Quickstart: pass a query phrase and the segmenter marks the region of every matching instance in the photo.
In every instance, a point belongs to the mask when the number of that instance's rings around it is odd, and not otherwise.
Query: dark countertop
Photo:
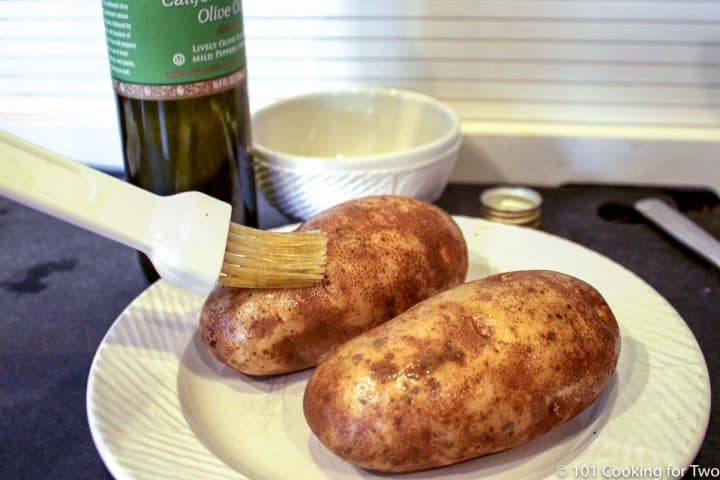
[[[3,478],[52,478],[93,479],[109,477],[91,441],[85,409],[86,382],[93,355],[107,329],[126,306],[148,285],[132,250],[26,208],[0,197],[0,384],[0,470]],[[544,198],[542,230],[559,235],[609,256],[647,281],[675,307],[697,337],[709,367],[713,399],[718,399],[720,335],[720,273],[623,207],[633,199],[656,194],[676,203],[716,237],[720,237],[720,207],[713,206],[717,200],[712,194],[644,188],[625,188],[586,186],[571,186],[554,189],[539,189]],[[451,185],[437,204],[454,214],[477,216],[480,186]],[[714,400],[707,436],[694,463],[704,466],[720,466],[720,417]],[[261,210],[266,228],[287,222],[265,205]]]

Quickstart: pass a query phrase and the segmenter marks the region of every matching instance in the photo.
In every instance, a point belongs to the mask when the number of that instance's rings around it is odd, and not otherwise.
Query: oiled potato
[[[321,284],[307,288],[276,290],[237,289],[219,286],[209,295],[202,310],[200,325],[204,342],[217,359],[242,372],[255,375],[286,373],[315,365],[334,349],[353,337],[392,318],[417,303],[440,291],[463,282],[467,269],[467,249],[461,232],[448,214],[433,205],[407,197],[377,196],[346,202],[320,214],[301,225],[298,230],[320,230],[326,233],[328,240],[326,276]]]
[[[439,467],[519,445],[574,417],[598,397],[614,370],[620,350],[619,330],[613,315],[602,296],[587,283],[561,273],[546,271],[524,271],[501,274],[464,284],[430,298],[388,322],[346,343],[318,366],[307,385],[304,398],[304,413],[311,429],[326,446],[349,462],[370,469],[399,472]]]

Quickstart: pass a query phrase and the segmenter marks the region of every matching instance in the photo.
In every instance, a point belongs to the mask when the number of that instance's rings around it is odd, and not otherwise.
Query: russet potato
[[[200,327],[204,343],[217,359],[242,372],[255,375],[279,374],[314,366],[334,349],[350,339],[390,319],[431,295],[463,282],[467,271],[467,249],[461,232],[450,216],[436,206],[412,198],[393,196],[378,196],[349,201],[330,209],[303,223],[297,230],[320,230],[326,233],[328,241],[326,275],[321,284],[305,288],[274,290],[240,289],[218,286],[205,301],[201,314]]]
[[[380,471],[403,472],[443,466],[523,444],[574,417],[593,402],[603,390],[615,368],[620,349],[619,329],[613,314],[601,295],[587,283],[568,275],[549,271],[520,271],[495,275],[449,289],[415,306],[390,321],[349,341],[319,365],[309,380],[304,397],[304,412],[310,427],[324,445],[344,459],[359,466]]]

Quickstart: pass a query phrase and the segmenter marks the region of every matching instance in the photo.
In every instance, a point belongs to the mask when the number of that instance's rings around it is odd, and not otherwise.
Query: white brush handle
[[[0,131],[0,193],[16,201],[142,251],[148,252],[148,232],[158,197],[151,193],[56,154],[5,132]]]
[[[206,295],[214,286],[221,271],[231,214],[231,205],[199,192],[184,192],[166,197],[161,197],[42,148],[0,130],[0,194],[24,204],[141,251],[148,255],[161,277],[172,284],[200,295]]]
[[[658,199],[649,198],[635,202],[635,208],[648,219],[652,221],[674,238],[699,254],[720,268],[720,242],[685,216]]]

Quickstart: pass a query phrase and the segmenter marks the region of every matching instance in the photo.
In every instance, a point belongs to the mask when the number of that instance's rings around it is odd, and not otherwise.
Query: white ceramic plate
[[[302,410],[302,394],[310,371],[266,379],[249,378],[222,365],[205,352],[196,330],[202,300],[160,281],[146,290],[120,315],[101,343],[90,371],[87,394],[87,411],[93,439],[108,469],[119,479],[243,478],[258,479],[344,478],[371,477],[375,474],[352,466],[336,457],[317,440],[306,425]],[[470,255],[469,280],[502,271],[543,268],[565,272],[590,282],[605,296],[616,316],[622,332],[622,351],[616,373],[602,396],[577,418],[526,445],[511,450],[440,469],[401,475],[402,478],[517,479],[556,478],[566,465],[568,477],[637,476],[620,468],[646,468],[649,477],[660,468],[664,477],[673,476],[667,467],[683,467],[692,461],[706,432],[710,406],[708,373],[704,358],[690,330],[674,309],[646,283],[611,260],[569,241],[533,230],[499,225],[481,220],[457,217],[468,244]]]

